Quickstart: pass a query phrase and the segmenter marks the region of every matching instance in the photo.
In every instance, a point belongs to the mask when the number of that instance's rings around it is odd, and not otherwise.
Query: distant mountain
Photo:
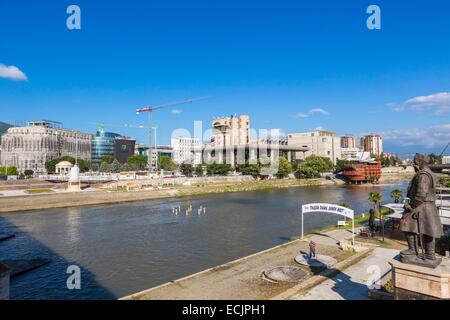
[[[12,127],[13,126],[6,123],[0,121],[0,135],[1,135],[7,131],[8,129]]]

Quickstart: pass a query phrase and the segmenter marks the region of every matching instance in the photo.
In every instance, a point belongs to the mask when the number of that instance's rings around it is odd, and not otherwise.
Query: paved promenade
[[[381,277],[391,269],[388,261],[398,255],[400,251],[392,249],[376,248],[369,257],[350,267],[330,279],[325,281],[313,288],[304,295],[293,296],[291,299],[298,300],[368,300],[368,291],[367,284],[373,284],[369,281],[374,272],[370,268],[379,268]]]

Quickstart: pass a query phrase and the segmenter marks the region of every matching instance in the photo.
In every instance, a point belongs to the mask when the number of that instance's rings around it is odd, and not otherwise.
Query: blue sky
[[[334,1],[213,1],[143,1],[139,0],[117,1],[95,0],[49,1],[0,0],[0,121],[12,123],[32,119],[50,119],[63,122],[66,127],[94,132],[97,127],[89,123],[124,124],[145,124],[145,117],[136,115],[134,111],[137,107],[202,96],[212,96],[210,100],[155,112],[161,143],[168,143],[173,130],[179,128],[193,129],[193,120],[202,120],[207,127],[214,116],[246,113],[251,116],[252,126],[257,129],[281,128],[285,132],[297,132],[322,127],[341,134],[379,132],[385,137],[386,150],[402,154],[415,151],[441,151],[450,138],[450,5],[446,0],[418,1],[372,1],[356,0]],[[366,9],[372,3],[381,7],[382,29],[370,31],[366,26]],[[81,7],[81,30],[69,31],[66,27],[66,9],[71,3]],[[146,142],[146,133],[141,129],[107,128]],[[172,114],[173,109],[182,110],[180,114]]]

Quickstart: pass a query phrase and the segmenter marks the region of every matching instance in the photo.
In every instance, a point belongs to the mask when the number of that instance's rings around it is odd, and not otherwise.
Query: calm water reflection
[[[139,291],[284,243],[287,239],[300,233],[299,205],[311,202],[350,203],[357,213],[367,212],[370,206],[366,199],[370,191],[381,191],[385,201],[390,202],[389,195],[391,190],[398,188],[405,190],[406,183],[381,187],[309,187],[253,192],[224,194],[189,198],[151,201],[114,205],[48,210],[0,215],[0,233],[13,231],[17,234],[16,238],[0,243],[0,258],[5,259],[14,259],[40,257],[50,258],[52,262],[46,266],[12,280],[11,295],[12,299],[112,299]],[[305,220],[305,233],[335,223],[339,217],[327,214],[309,214]],[[82,290],[69,291],[66,287],[66,269],[71,264],[79,265],[82,270]],[[192,216],[173,216],[172,207],[179,206],[185,209],[191,203],[194,209]],[[197,209],[201,205],[207,208],[206,215],[197,216]]]

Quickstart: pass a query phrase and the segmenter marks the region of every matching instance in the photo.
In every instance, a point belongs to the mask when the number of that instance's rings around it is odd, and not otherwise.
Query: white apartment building
[[[199,139],[193,138],[180,137],[178,138],[171,138],[171,146],[173,150],[173,161],[177,164],[181,164],[185,163],[189,164],[196,165],[202,164],[202,144]]]
[[[364,152],[369,152],[370,154],[374,154],[378,156],[380,156],[383,152],[383,143],[382,138],[380,135],[376,134],[369,134],[371,135],[366,135],[362,137],[361,138],[361,148],[362,148]]]
[[[337,160],[341,158],[341,141],[339,136],[338,138],[334,132],[322,130],[317,130],[315,131],[299,133],[293,133],[288,135],[288,146],[294,146],[299,147],[308,148],[308,151],[300,152],[296,152],[295,157],[296,160],[303,160],[309,156],[314,155],[329,158],[336,165]]]
[[[1,136],[1,147],[2,151],[1,158],[1,165],[10,167],[12,166],[17,167],[18,171],[32,170],[38,173],[46,173],[45,164],[46,162],[62,156],[70,156],[85,160],[91,160],[91,149],[92,135],[72,130],[63,129],[60,123],[44,120],[46,121],[28,122],[27,126],[9,128],[5,134]]]

